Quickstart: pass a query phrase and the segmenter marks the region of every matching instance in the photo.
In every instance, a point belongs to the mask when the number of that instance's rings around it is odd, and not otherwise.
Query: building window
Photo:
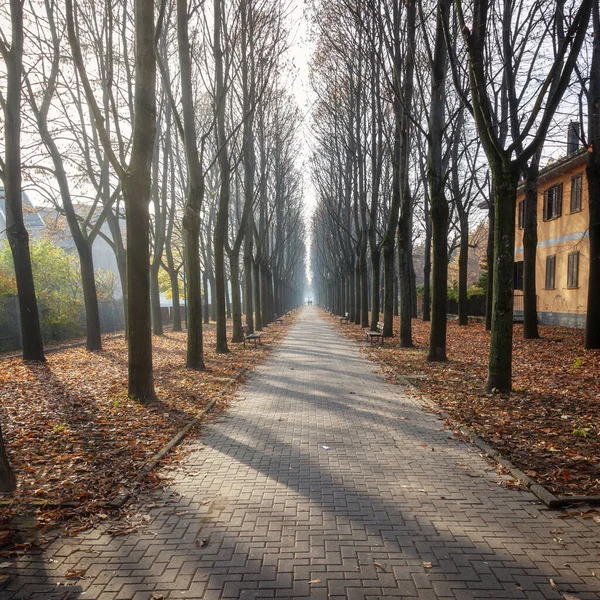
[[[582,182],[583,178],[582,173],[580,173],[571,178],[571,184],[570,209],[570,213],[579,212],[582,208]]]
[[[518,228],[520,229],[524,229],[525,213],[525,200],[521,200],[518,205]]]
[[[563,184],[560,183],[551,187],[544,192],[544,198],[543,217],[544,221],[554,219],[560,217],[562,213],[562,200]]]
[[[567,285],[568,288],[575,288],[579,287],[578,285],[579,263],[579,252],[577,251],[568,254],[568,262]]]
[[[555,289],[555,275],[556,255],[546,256],[546,264],[545,285],[545,289]]]
[[[523,271],[524,261],[515,261],[514,266],[514,290],[523,290]]]

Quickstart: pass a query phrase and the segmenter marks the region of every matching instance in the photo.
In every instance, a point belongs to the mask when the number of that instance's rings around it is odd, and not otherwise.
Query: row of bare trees
[[[92,250],[93,240],[102,235],[114,250],[124,296],[128,350],[128,394],[143,403],[155,399],[152,363],[152,335],[161,335],[160,298],[162,272],[168,277],[173,301],[173,330],[182,330],[182,298],[187,308],[187,368],[204,370],[203,325],[211,315],[216,322],[216,351],[226,354],[229,342],[241,342],[243,318],[251,330],[260,330],[297,303],[305,280],[301,174],[297,162],[301,116],[288,92],[286,5],[280,0],[148,1],[18,0],[3,9],[2,20],[12,25],[12,38],[0,37],[3,60],[4,158],[0,163],[1,174],[6,192],[7,236],[13,252],[23,330],[23,358],[45,361],[21,202],[22,172],[65,217],[80,260],[86,312],[88,350],[102,350]],[[0,477],[2,491],[12,489],[15,483],[1,446]],[[226,317],[233,318],[232,338],[227,337]]]
[[[375,330],[382,314],[385,337],[391,336],[397,280],[400,299],[400,347],[412,346],[411,319],[416,316],[413,253],[415,238],[425,242],[423,317],[431,322],[428,360],[446,361],[448,261],[453,250],[459,248],[459,322],[466,325],[466,275],[470,232],[486,206],[489,220],[487,325],[491,335],[487,390],[511,392],[516,191],[521,181],[527,191],[525,227],[525,336],[538,337],[535,288],[537,178],[544,145],[549,135],[563,126],[556,112],[563,101],[564,113],[587,115],[587,138],[582,127],[581,142],[588,147],[591,259],[586,348],[600,347],[600,330],[597,314],[600,255],[598,249],[599,108],[599,1],[450,0],[407,2],[399,0],[346,0],[336,4],[322,0],[315,5],[316,53],[313,66],[317,107],[313,118],[317,141],[312,170],[319,201],[313,221],[311,264],[319,301],[358,324]]]

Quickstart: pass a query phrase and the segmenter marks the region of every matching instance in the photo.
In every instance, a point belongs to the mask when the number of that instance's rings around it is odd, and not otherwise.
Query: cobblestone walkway
[[[254,373],[230,411],[207,429],[184,463],[174,473],[172,486],[143,500],[139,518],[147,517],[147,528],[126,536],[113,537],[99,530],[55,544],[41,557],[18,561],[18,577],[0,592],[0,598],[85,598],[101,600],[276,598],[325,600],[397,598],[531,598],[600,599],[600,524],[592,519],[559,519],[528,492],[508,489],[504,480],[473,446],[452,438],[441,420],[425,411],[399,387],[387,383],[375,364],[363,358],[357,348],[319,318],[318,308],[306,307],[288,337],[271,358]],[[66,573],[86,568],[85,577],[63,588]]]

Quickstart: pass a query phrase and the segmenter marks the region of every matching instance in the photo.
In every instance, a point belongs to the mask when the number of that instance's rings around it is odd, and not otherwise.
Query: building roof
[[[587,157],[587,149],[584,147],[576,151],[551,163],[539,172],[538,179],[538,184],[543,184],[558,177],[562,174],[567,171],[585,164]],[[522,180],[518,187],[518,193],[523,191],[524,182]]]
[[[29,230],[30,229],[36,230],[39,229],[43,229],[45,225],[41,216],[31,202],[25,192],[22,192],[23,215],[25,227]],[[5,194],[4,187],[0,186],[0,215],[5,225],[6,221]]]

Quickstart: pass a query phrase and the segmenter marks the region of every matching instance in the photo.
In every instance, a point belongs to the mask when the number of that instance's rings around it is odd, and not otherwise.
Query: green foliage
[[[583,356],[582,358],[581,356],[576,358],[571,368],[573,369],[571,370],[580,370],[583,364]]]
[[[577,428],[572,431],[573,435],[580,437],[585,439],[594,437],[591,426],[583,427],[585,426],[578,426]]]
[[[488,271],[487,256],[488,255],[484,254],[481,259],[480,264],[481,272],[480,276],[478,280],[473,286],[482,290],[482,294],[487,294],[488,278]]]
[[[30,250],[35,287],[40,315],[43,339],[47,342],[72,338],[85,334],[85,311],[79,261],[77,255],[47,240],[36,240],[30,243]],[[0,249],[0,297],[17,294],[12,255],[9,247],[6,243]],[[113,296],[114,286],[114,274],[100,271],[97,274],[99,298],[109,298]]]
[[[14,294],[16,290],[16,282],[14,277],[14,273],[12,268],[0,261],[0,296],[6,296]],[[1,249],[0,252],[4,252]]]
[[[475,285],[468,288],[467,293],[467,297],[469,298],[480,297],[484,297],[486,294],[485,289],[483,289]]]
[[[457,281],[453,281],[451,286],[448,286],[447,291],[447,298],[450,300],[454,300],[458,301],[458,283]]]
[[[101,269],[97,269],[95,273],[96,289],[98,300],[107,299],[113,299],[115,294],[116,282],[117,277],[114,272]]]
[[[159,291],[164,294],[167,299],[172,299],[172,293],[171,282],[169,274],[166,270],[160,268],[158,275]]]
[[[64,249],[48,241],[36,241],[31,246],[31,254],[35,286],[39,304],[44,338],[52,340],[59,340],[83,334],[83,324],[81,316],[84,311],[83,296],[81,285],[78,258],[73,254],[67,253]]]

